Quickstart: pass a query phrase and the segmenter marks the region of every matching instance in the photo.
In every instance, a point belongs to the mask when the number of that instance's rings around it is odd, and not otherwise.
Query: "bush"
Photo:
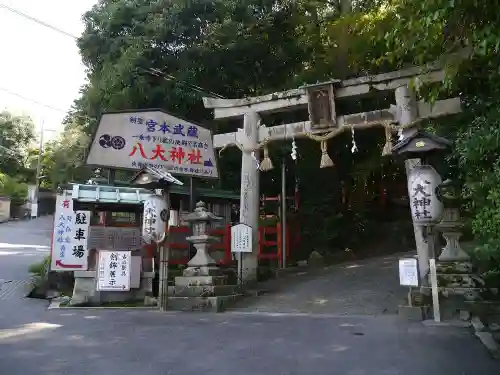
[[[51,259],[50,255],[47,256],[40,262],[32,264],[29,266],[28,270],[31,276],[32,283],[34,287],[42,286],[44,284],[48,282],[48,276],[50,269]]]
[[[472,230],[474,240],[478,245],[473,253],[484,279],[490,287],[500,287],[500,99],[495,106],[477,105],[482,109],[481,113],[477,113],[467,125],[466,129],[458,134],[456,141],[455,157],[458,161],[459,171],[464,182],[463,196],[466,200],[465,213],[468,220],[467,226]]]
[[[5,174],[0,173],[0,195],[10,197],[12,201],[18,203],[22,204],[26,201],[28,193],[28,188],[25,183],[21,183],[17,181],[13,178]]]

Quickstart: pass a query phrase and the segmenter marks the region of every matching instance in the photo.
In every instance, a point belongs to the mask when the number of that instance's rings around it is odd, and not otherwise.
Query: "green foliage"
[[[26,164],[27,152],[30,145],[35,139],[34,125],[30,118],[23,116],[18,116],[6,111],[1,111],[0,116],[0,171],[12,177],[16,177],[26,182],[34,177],[34,173],[31,173]]]
[[[485,273],[496,286],[500,286],[500,217],[498,213],[500,205],[500,89],[500,75],[498,55],[500,48],[500,16],[495,10],[500,4],[496,1],[462,0],[434,0],[430,1],[392,0],[389,7],[394,16],[391,30],[384,34],[389,52],[380,59],[396,61],[410,61],[421,64],[440,59],[447,63],[447,78],[442,86],[426,91],[425,95],[434,100],[442,93],[461,93],[465,110],[464,115],[451,121],[442,121],[439,131],[455,140],[455,147],[449,160],[453,174],[459,177],[463,184],[464,211],[467,223],[479,245],[476,254]],[[460,51],[459,58],[449,54]]]
[[[58,186],[70,182],[86,182],[91,176],[91,169],[85,166],[85,155],[91,138],[79,128],[69,126],[61,135],[58,139],[48,144],[45,149],[42,162],[43,166],[42,170],[42,174],[46,175],[46,184],[54,189]]]
[[[28,188],[26,184],[18,181],[16,179],[12,178],[5,174],[0,173],[0,195],[5,196],[11,198],[12,202],[24,203],[27,198],[28,192]]]
[[[48,275],[50,270],[51,258],[50,256],[46,256],[41,262],[34,263],[29,266],[28,271],[31,275],[31,280],[33,287],[40,287],[48,283]]]

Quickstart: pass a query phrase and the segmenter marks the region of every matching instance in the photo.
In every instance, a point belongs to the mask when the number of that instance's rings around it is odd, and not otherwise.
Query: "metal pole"
[[[166,311],[168,307],[168,272],[170,252],[168,236],[168,220],[166,224],[165,222],[167,232],[164,240],[162,244],[158,244],[159,257],[160,259],[158,280],[158,305],[162,311]],[[161,191],[164,199],[167,203],[167,208],[169,211],[171,207],[170,200],[169,190],[165,188]],[[173,224],[178,226],[178,223]]]
[[[43,150],[44,127],[44,122],[42,119],[41,126],[38,157],[37,161],[35,186],[34,201],[31,205],[31,217],[39,217],[38,211],[39,195],[39,189],[41,177],[40,175],[41,169]],[[34,212],[37,215],[33,215]],[[34,211],[34,206],[36,208]]]
[[[196,202],[195,191],[195,186],[194,178],[190,176],[189,181],[189,212],[192,213],[195,209],[196,205],[195,200]],[[189,245],[189,259],[190,259],[196,254],[196,250],[193,244],[191,242]]]
[[[116,171],[115,169],[110,169],[108,173],[108,184],[110,184],[110,185],[114,183],[115,179]]]
[[[190,212],[193,212],[195,208],[195,196],[194,181],[193,177],[190,177],[189,182],[189,208]]]
[[[281,211],[282,215],[281,216],[282,238],[282,268],[286,268],[287,256],[287,240],[286,236],[287,232],[286,213],[287,208],[286,185],[286,160],[283,154],[282,161],[282,175],[281,177],[282,181],[281,198],[282,196],[281,203]]]

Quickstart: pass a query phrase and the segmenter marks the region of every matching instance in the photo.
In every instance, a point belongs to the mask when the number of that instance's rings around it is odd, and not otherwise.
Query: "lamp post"
[[[442,183],[441,175],[430,165],[430,160],[436,155],[440,155],[451,146],[451,141],[420,130],[417,131],[401,141],[392,148],[392,152],[397,155],[401,155],[408,159],[422,159],[421,164],[412,168],[408,175],[408,191],[412,217],[415,225],[424,227],[429,246],[426,254],[422,253],[418,254],[419,273],[421,282],[428,285],[427,276],[429,271],[432,290],[434,317],[434,321],[440,321],[439,297],[437,281],[435,245],[435,226],[441,219],[443,212],[443,204],[438,193],[438,188]]]
[[[184,184],[167,172],[163,172],[151,167],[147,167],[137,173],[131,181],[132,184],[140,186],[146,189],[154,191],[144,204],[142,232],[142,237],[145,242],[149,244],[156,244],[159,252],[159,279],[158,304],[162,311],[166,309],[168,289],[168,272],[169,250],[166,241],[168,234],[168,224],[170,213],[170,185],[182,185]],[[154,261],[153,259],[153,272],[155,272]]]

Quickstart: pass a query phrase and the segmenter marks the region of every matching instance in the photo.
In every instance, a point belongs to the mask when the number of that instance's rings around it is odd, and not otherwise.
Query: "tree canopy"
[[[0,171],[12,176],[22,176],[22,178],[27,179],[26,173],[27,151],[35,140],[34,125],[30,118],[23,116],[18,116],[6,111],[0,112],[0,151],[2,156],[0,159]]]
[[[67,119],[67,129],[62,144],[50,146],[61,155],[71,152],[70,163],[62,157],[51,159],[54,181],[88,178],[89,171],[76,161],[84,159],[84,144],[96,126],[96,120],[103,111],[137,108],[162,108],[203,123],[218,133],[236,128],[233,123],[215,123],[201,101],[202,96],[218,95],[233,98],[257,95],[296,87],[306,83],[385,72],[415,64],[420,65],[439,60],[446,62],[448,78],[439,85],[418,88],[418,95],[432,101],[443,95],[462,95],[465,111],[463,115],[434,122],[436,131],[453,139],[456,145],[450,158],[451,173],[463,182],[467,216],[477,239],[483,244],[488,257],[500,257],[500,227],[496,219],[500,196],[500,147],[498,134],[500,26],[497,1],[462,0],[182,0],[101,0],[84,15],[85,30],[78,42],[83,61],[88,69],[88,80]],[[309,142],[300,142],[297,172],[303,184],[304,232],[310,232],[311,247],[337,245],[343,232],[366,230],[370,227],[360,213],[341,209],[339,198],[341,181],[349,181],[348,192],[366,191],[366,185],[373,175],[394,173],[397,166],[379,157],[379,147],[375,144],[382,134],[360,135],[362,155],[352,156],[345,146],[347,139],[339,138],[330,147],[337,165],[331,169],[318,171],[318,149]],[[237,190],[239,186],[239,154],[229,151],[221,160],[222,187]],[[263,192],[272,192],[279,178],[275,170],[262,179]],[[353,227],[335,231],[338,222],[347,218]],[[326,183],[310,185],[307,180],[323,178]],[[278,158],[282,151],[280,145],[270,151]],[[330,235],[317,236],[320,226]],[[316,214],[323,210],[323,221]],[[345,237],[345,244],[354,239]]]

